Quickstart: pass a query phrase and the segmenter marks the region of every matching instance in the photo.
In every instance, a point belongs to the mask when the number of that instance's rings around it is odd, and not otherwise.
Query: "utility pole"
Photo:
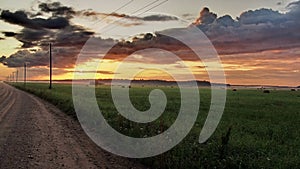
[[[17,68],[16,75],[16,82],[18,82],[18,70]]]
[[[24,86],[26,86],[26,61],[24,64]]]
[[[12,82],[14,82],[14,73],[16,72],[12,72]]]
[[[52,51],[51,47],[51,43],[49,44],[49,48],[50,62],[50,73],[49,71],[50,75],[50,80],[49,89],[52,89],[52,53],[51,49]]]

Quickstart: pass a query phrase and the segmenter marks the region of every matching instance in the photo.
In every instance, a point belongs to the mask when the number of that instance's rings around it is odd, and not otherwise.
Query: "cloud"
[[[178,20],[178,18],[174,16],[172,16],[160,14],[151,15],[143,17],[132,16],[130,15],[117,13],[113,12],[114,13],[104,13],[92,11],[87,10],[85,11],[81,11],[77,12],[77,15],[87,16],[88,17],[95,17],[95,19],[101,19],[109,17],[114,17],[119,19],[123,19],[139,21],[171,21]]]
[[[204,69],[208,67],[206,66],[194,66],[194,67],[200,69]]]
[[[38,5],[38,6],[40,10],[39,14],[42,12],[48,13],[52,13],[52,17],[64,17],[69,19],[74,17],[75,16],[79,16],[94,17],[97,19],[102,19],[107,17],[124,18],[122,19],[133,20],[154,21],[167,21],[178,20],[178,18],[173,16],[169,16],[160,14],[147,16],[143,17],[132,16],[125,14],[115,13],[117,12],[109,13],[103,13],[90,10],[87,10],[77,11],[70,7],[64,6],[59,2],[54,2],[52,3],[42,3]]]
[[[26,62],[30,62],[29,66],[45,66],[49,64],[49,58],[48,49],[49,43],[53,43],[53,51],[54,61],[55,67],[65,68],[66,67],[73,67],[76,60],[76,56],[79,54],[80,50],[85,43],[93,34],[93,33],[79,26],[69,26],[55,31],[46,29],[40,29],[42,30],[26,28],[22,29],[20,33],[13,35],[17,40],[23,43],[20,50],[6,58],[2,59],[0,62],[10,67],[20,67]],[[31,50],[30,47],[38,47],[38,50]],[[12,35],[12,33],[9,34]]]
[[[173,16],[163,15],[159,15],[159,14],[157,15],[152,15],[143,17],[142,20],[147,21],[171,21],[178,20],[178,18]]]
[[[40,50],[32,52],[29,50],[20,50],[15,53],[9,56],[8,58],[4,57],[1,58],[0,62],[9,67],[22,67],[26,61],[27,64],[28,62],[28,67],[43,66],[48,66],[49,64],[49,54],[48,50]],[[53,51],[53,62],[55,66],[55,67],[60,68],[72,67],[75,62],[75,56],[80,52],[77,48],[69,48],[65,49],[57,48]]]
[[[227,15],[219,17],[207,8],[205,8],[201,11],[199,16],[194,23],[194,25],[204,32],[210,40],[220,55],[224,55],[250,53],[257,53],[276,49],[279,50],[285,50],[300,47],[300,22],[298,18],[295,14],[300,11],[300,1],[292,3],[288,7],[290,10],[286,13],[282,13],[268,9],[249,10],[243,13],[237,19],[233,19],[231,16]],[[121,60],[127,56],[132,54],[137,51],[152,48],[158,48],[172,52],[177,55],[182,59],[188,61],[194,61],[198,59],[190,49],[179,41],[163,35],[164,34],[171,31],[180,33],[181,32],[188,31],[189,28],[174,28],[172,29],[166,30],[153,34],[152,38],[146,38],[140,35],[134,38],[132,42],[120,42],[112,48],[106,57],[110,59]],[[172,63],[172,60],[166,59],[160,56],[157,61],[149,59],[149,63]],[[201,44],[202,39],[197,39],[198,36],[190,37],[190,39],[188,39],[196,44]],[[146,61],[148,55],[144,54],[143,60],[135,59],[136,62]]]
[[[194,24],[199,25],[197,24],[202,24],[206,25],[207,24],[211,24],[217,17],[218,16],[214,13],[210,12],[209,8],[205,7],[205,9],[204,7],[200,13],[200,16],[198,17],[194,23]]]
[[[32,47],[39,46],[42,40],[49,40],[49,36],[51,36],[51,31],[43,29],[40,30],[34,29],[25,28],[21,30],[21,32],[16,35],[15,36],[16,39],[23,43],[24,44],[20,47],[23,48],[28,48]]]
[[[29,67],[45,66],[49,65],[49,59],[48,47],[49,43],[53,43],[53,57],[54,66],[58,68],[70,68],[74,67],[77,57],[81,50],[81,49],[88,39],[93,38],[102,45],[111,45],[115,40],[97,38],[93,37],[95,33],[93,31],[89,30],[82,26],[72,24],[69,20],[76,15],[81,15],[83,11],[76,11],[69,7],[67,7],[55,2],[56,3],[43,3],[39,4],[39,11],[35,14],[20,10],[16,11],[2,10],[1,12],[0,19],[6,22],[22,26],[24,28],[19,32],[4,31],[1,33],[8,37],[13,37],[23,43],[19,50],[15,53],[7,57],[2,57],[0,62],[10,67],[21,67],[27,61]],[[108,14],[114,17],[123,17],[133,19],[135,18],[121,14],[114,13],[112,14]],[[50,18],[40,17],[43,13],[52,14]],[[95,44],[95,46],[91,46],[90,48],[91,53],[96,50],[98,44]],[[86,15],[91,15],[100,14],[95,12],[93,13],[83,13]],[[160,16],[155,19],[163,20],[164,16]],[[151,16],[148,20],[155,20]],[[136,17],[137,20],[142,19]],[[92,57],[97,57],[96,55]]]
[[[57,42],[53,43],[52,46],[53,66],[56,68],[73,68],[77,60],[77,57],[86,41],[89,36],[82,33],[73,32],[71,27],[70,34],[67,34],[68,30],[61,30],[61,34],[55,34],[55,36],[58,36]],[[40,49],[31,50],[33,49],[22,49],[13,54],[8,57],[1,57],[0,62],[1,63],[9,67],[22,67],[25,62],[29,63],[27,67],[45,66],[49,66],[49,42],[43,41],[38,42],[43,44]],[[90,45],[87,51],[89,51],[86,58],[81,58],[82,63],[91,59],[98,58],[98,56],[103,51],[99,51],[99,45],[106,46],[111,46],[115,41],[111,39],[104,39],[92,37],[90,38],[98,42],[93,45]]]
[[[46,79],[44,78],[49,76],[49,68],[45,66],[40,66],[38,67],[33,67],[27,68],[27,74],[26,76],[28,80],[48,80],[48,78]],[[69,71],[62,69],[55,69],[52,71],[52,75],[55,76],[57,76],[62,75],[66,73],[69,73]],[[23,70],[21,69],[19,73],[19,79],[23,79]]]
[[[284,22],[285,18],[284,19],[284,14],[279,13],[278,11],[274,11],[270,9],[263,9],[265,8],[253,11],[252,10],[242,13],[238,19],[239,23],[243,25],[252,24],[257,24],[255,25],[267,23],[277,24],[283,22]]]
[[[0,63],[4,61],[6,58],[7,57],[3,56],[0,58]]]
[[[192,61],[199,60],[198,56],[196,56],[194,52],[192,52],[190,48],[178,40],[160,33],[159,31],[154,34],[149,33],[141,34],[133,39],[132,42],[126,41],[121,41],[112,47],[109,52],[105,55],[105,59],[109,59],[116,60],[120,61],[133,54],[143,56],[129,59],[128,61],[133,62],[141,62],[151,64],[171,64],[175,63],[179,60],[175,58],[174,59],[173,55],[177,55],[179,57],[183,60],[188,61]],[[179,34],[188,30],[185,28],[181,28],[179,29],[172,29],[169,31],[173,31]],[[164,52],[168,50],[170,52]]]
[[[53,39],[53,44],[54,42],[56,46],[65,46],[82,47],[86,41],[87,40],[93,35],[94,35],[94,32],[87,30],[81,26],[70,26],[63,29],[58,30],[60,31],[55,32],[55,39]]]
[[[72,18],[76,13],[73,8],[65,6],[61,6],[63,5],[59,2],[55,2],[51,3],[42,3],[38,5],[39,9],[43,12],[49,13],[53,13],[52,14],[53,17],[62,16],[69,18]]]
[[[186,19],[184,20],[189,20],[190,21],[195,19],[194,15],[190,13],[186,13],[182,15],[182,18]]]
[[[281,13],[277,11],[273,11],[272,9],[266,9],[250,10],[243,13],[235,20],[228,15],[223,16],[218,18],[206,8],[203,9],[199,18],[193,24],[203,31],[213,43],[219,54],[251,53],[275,49],[288,49],[300,46],[300,23],[299,19],[300,11],[300,1],[290,3],[287,7],[289,11],[285,13]]]
[[[3,33],[5,37],[13,37],[17,35],[17,33],[13,32],[4,31],[1,33]]]
[[[87,39],[88,39],[95,34],[91,31],[86,29],[81,26],[74,25],[70,25],[62,29],[57,30],[41,29],[34,29],[26,28],[22,29],[19,33],[7,32],[2,32],[6,35],[14,36],[17,40],[23,43],[22,47],[20,48],[41,47],[47,45],[50,43],[54,43],[57,46],[74,46],[81,47],[85,43]]]
[[[94,34],[94,32],[87,29],[82,26],[72,24],[69,20],[78,13],[73,8],[64,6],[57,2],[51,3],[41,3],[38,5],[39,9],[36,14],[30,12],[18,10],[14,12],[7,10],[2,10],[0,17],[5,22],[22,26],[24,28],[19,32],[6,31],[2,32],[6,37],[13,37],[22,43],[19,51],[7,57],[3,57],[0,62],[10,67],[21,67],[26,62],[30,62],[29,67],[39,66],[47,66],[49,61],[48,56],[48,46],[51,42],[56,49],[53,49],[54,61],[55,66],[60,68],[73,67],[76,60],[76,56],[79,54],[80,50],[85,43],[87,39],[91,38]],[[53,15],[48,18],[42,17],[39,16],[45,13]],[[35,47],[34,50],[31,48]]]
[[[276,50],[267,51],[256,53],[250,53],[227,55],[226,57],[222,57],[222,61],[226,74],[228,74],[227,80],[231,83],[235,83],[239,80],[239,83],[262,84],[291,84],[299,84],[299,71],[299,63],[300,65],[299,51],[300,47],[292,49]]]
[[[234,27],[238,26],[237,22],[234,20],[233,19],[231,16],[227,15],[223,16],[219,18],[217,18],[215,22],[216,22],[217,25],[220,25],[224,27],[228,27],[230,26]]]
[[[290,9],[291,12],[299,12],[300,5],[300,1],[298,0],[299,1],[292,2],[289,4],[288,4],[287,8]]]
[[[76,14],[89,17],[93,16],[97,18],[107,17],[111,16],[109,17],[124,18],[130,18],[130,16],[125,14],[119,14],[114,12],[112,13],[105,13],[99,12],[88,10],[82,10],[84,11],[80,11]]]
[[[1,13],[0,18],[4,21],[9,23],[18,25],[22,26],[26,28],[37,29],[41,29],[45,28],[50,29],[60,29],[65,27],[69,25],[69,21],[65,18],[61,17],[54,17],[46,19],[40,18],[29,19],[26,13],[27,12],[21,11],[11,12],[8,10],[3,10]]]
[[[99,71],[70,71],[68,72],[75,73],[92,73],[95,74],[93,73],[101,74],[110,75],[119,74],[117,72],[109,71],[97,70]]]
[[[113,13],[112,14],[98,13],[94,11],[76,11],[71,8],[65,8],[60,4],[45,4],[40,7],[43,12],[49,12],[53,14],[49,19],[33,18],[29,18],[27,13],[23,11],[10,12],[10,11],[2,12],[0,17],[7,22],[24,26],[24,29],[14,35],[16,39],[23,43],[22,49],[16,53],[6,58],[2,58],[0,62],[5,64],[10,67],[15,67],[22,66],[25,61],[32,63],[31,66],[44,66],[48,65],[48,54],[42,51],[48,51],[48,44],[52,42],[54,47],[53,54],[55,67],[62,68],[70,68],[74,66],[76,58],[82,47],[89,38],[93,38],[95,33],[79,25],[72,25],[68,20],[74,15],[78,15],[90,17],[104,17],[106,16],[141,21],[168,21],[177,19],[170,16],[160,15],[152,15],[144,17],[128,16],[130,15]],[[297,14],[300,12],[299,3],[294,2],[286,7],[290,10],[286,13],[282,13],[268,9],[263,9],[247,11],[241,14],[241,16],[235,19],[228,15],[220,17],[206,8],[201,11],[199,16],[193,24],[204,32],[214,45],[220,55],[224,55],[248,53],[253,53],[275,49],[280,49],[284,50],[294,48],[300,46],[300,23]],[[183,32],[189,30],[189,28],[176,28],[150,34],[142,34],[132,39],[132,41],[119,41],[104,58],[119,61],[123,59],[127,56],[133,54],[137,51],[152,48],[157,48],[169,51],[179,56],[182,60],[191,61],[199,60],[197,56],[186,46],[180,42],[172,38],[163,35],[164,32],[173,31]],[[132,62],[143,62],[167,64],[171,64],[177,61],[158,51],[157,51],[151,54],[156,56],[156,58],[150,57],[151,53],[144,53],[142,59],[136,58],[131,59]],[[38,23],[45,22],[51,19],[56,19],[62,16],[68,16],[64,19],[69,23],[65,26],[60,26],[56,29]],[[110,39],[95,38],[100,44],[109,46],[117,41]],[[201,43],[202,39],[196,39],[196,36],[189,39],[197,44]],[[37,45],[41,49],[34,51],[25,48],[32,47]],[[97,45],[91,47],[91,53],[96,52]],[[6,17],[1,17],[4,12]],[[19,22],[20,17],[24,20]],[[35,23],[31,26],[31,21]],[[56,23],[53,25],[60,25]]]
[[[46,56],[47,56],[47,52],[43,51],[39,51],[34,53],[34,54],[29,52],[28,50],[20,50],[10,56],[9,58],[4,57],[0,60],[3,64],[8,66],[9,67],[21,67],[26,62],[30,62],[30,65],[33,66],[46,66],[46,60],[48,60]]]

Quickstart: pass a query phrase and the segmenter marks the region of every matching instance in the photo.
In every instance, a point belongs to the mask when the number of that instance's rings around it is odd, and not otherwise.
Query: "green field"
[[[228,90],[225,111],[221,121],[216,131],[210,139],[204,144],[199,144],[198,141],[199,134],[209,109],[210,101],[210,89],[199,89],[201,101],[198,119],[189,135],[178,145],[171,150],[159,156],[143,159],[136,159],[150,168],[170,168],[174,169],[195,168],[281,168],[300,168],[300,91],[276,90],[271,90],[271,93],[264,93],[260,90],[240,89],[237,91]],[[173,123],[176,118],[180,105],[180,93],[178,88],[164,87],[160,87],[165,93],[168,99],[167,107],[163,115],[155,121],[149,124],[138,124],[130,122],[118,114],[111,98],[110,89],[108,86],[100,86],[96,88],[97,100],[106,119],[115,129],[127,135],[138,137],[152,136],[165,130]],[[69,115],[76,119],[76,115],[73,108],[72,99],[72,85],[54,84],[53,89],[49,90],[47,84],[32,84],[28,83],[24,89],[23,84],[13,84],[17,87],[23,89],[40,97],[52,103]],[[134,86],[130,90],[130,97],[133,104],[139,110],[146,110],[150,108],[148,98],[149,92],[154,88]],[[228,133],[229,140],[225,140]],[[229,128],[232,128],[229,134]]]

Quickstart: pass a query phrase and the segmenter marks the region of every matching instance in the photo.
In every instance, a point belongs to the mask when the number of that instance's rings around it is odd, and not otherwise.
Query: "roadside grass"
[[[300,168],[300,91],[292,91],[272,90],[269,94],[259,90],[244,90],[232,91],[228,90],[225,110],[221,121],[216,131],[210,139],[204,144],[198,144],[198,137],[210,106],[210,89],[206,88],[200,88],[200,108],[198,118],[192,130],[185,139],[171,150],[165,153],[155,157],[145,158],[136,160],[152,168],[170,168],[174,169],[191,168],[254,168]],[[98,103],[104,116],[110,125],[120,132],[129,136],[140,137],[147,137],[155,135],[165,130],[172,125],[176,118],[180,105],[180,93],[178,88],[158,87],[164,91],[168,99],[166,110],[162,116],[150,124],[139,124],[128,121],[119,114],[114,106],[110,91],[110,87],[106,86],[100,86],[95,89]],[[72,86],[67,84],[54,84],[52,90],[49,90],[47,84],[28,83],[25,88],[22,84],[13,84],[13,86],[36,95],[54,104],[64,112],[76,120],[76,114],[73,107],[72,98]],[[134,106],[139,110],[143,111],[149,109],[150,105],[148,99],[149,92],[156,87],[149,87],[133,86],[130,90],[130,99]]]

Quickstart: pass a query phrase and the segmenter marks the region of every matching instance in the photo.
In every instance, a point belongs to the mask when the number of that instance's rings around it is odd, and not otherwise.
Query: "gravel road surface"
[[[45,168],[49,169],[66,168],[82,168],[86,169],[91,168],[121,168],[146,168],[132,160],[116,156],[105,151],[100,148],[87,137],[81,128],[79,123],[59,110],[54,106],[32,95],[14,88],[4,83],[0,83],[0,169],[29,168]]]

